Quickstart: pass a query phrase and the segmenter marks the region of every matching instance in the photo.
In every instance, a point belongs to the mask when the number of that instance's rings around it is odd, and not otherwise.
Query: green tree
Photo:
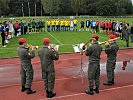
[[[71,0],[61,0],[60,7],[60,15],[72,15],[73,13],[71,5]]]
[[[77,14],[81,12],[81,8],[82,8],[86,0],[71,0],[71,4],[73,11],[76,15],[77,16],[79,15]]]
[[[5,15],[9,14],[9,8],[8,4],[9,0],[0,0],[0,17],[1,15]]]
[[[41,0],[42,6],[43,4],[44,12],[51,15],[59,15],[60,10],[60,6],[61,0]]]
[[[88,9],[84,9],[84,7],[86,4],[87,0],[71,0],[71,4],[73,11],[76,15],[77,17],[78,15],[78,14],[83,12],[84,11]],[[83,9],[82,10],[82,8],[83,8]]]
[[[116,11],[114,10],[116,10],[116,6],[114,1],[112,0],[107,0],[109,1],[103,0],[99,0],[101,1],[97,2],[96,7],[96,15],[106,16],[111,15],[115,15]]]

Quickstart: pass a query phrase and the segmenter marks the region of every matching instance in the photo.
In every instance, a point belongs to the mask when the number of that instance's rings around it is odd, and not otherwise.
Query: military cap
[[[20,38],[18,41],[18,42],[25,43],[26,43],[26,39],[24,38]]]
[[[43,41],[44,42],[50,43],[50,39],[48,38],[44,38]]]

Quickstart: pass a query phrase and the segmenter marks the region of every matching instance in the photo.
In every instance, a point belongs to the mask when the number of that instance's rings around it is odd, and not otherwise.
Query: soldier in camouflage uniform
[[[129,39],[130,33],[129,24],[128,23],[124,23],[122,29],[123,36],[126,41],[126,47],[129,47]]]
[[[45,88],[47,95],[45,95],[49,98],[51,98],[55,96],[57,94],[53,92],[55,80],[55,73],[54,64],[54,60],[58,60],[59,58],[58,52],[57,51],[53,49],[54,50],[47,48],[49,47],[50,39],[48,38],[44,38],[43,43],[44,41],[44,47],[40,49],[38,53],[41,61],[42,74],[42,78],[44,81]]]
[[[35,90],[31,90],[31,87],[33,79],[33,70],[31,62],[31,59],[35,57],[34,48],[32,48],[32,52],[30,53],[28,48],[26,48],[26,44],[27,46],[26,41],[24,38],[20,38],[19,41],[18,40],[20,47],[19,45],[18,51],[18,55],[21,61],[21,72],[20,70],[21,78],[21,85],[22,87],[21,92],[23,92],[27,90],[27,94],[32,94],[36,92]]]
[[[116,63],[117,52],[119,49],[118,44],[117,46],[115,39],[112,44],[106,43],[105,46],[105,52],[107,55],[107,61],[106,68],[108,81],[102,84],[105,85],[113,85],[114,83],[114,71]],[[118,38],[115,36],[115,35],[110,35],[110,39]]]
[[[93,37],[90,41],[90,45],[87,49],[85,53],[87,57],[88,55],[89,57],[89,61],[88,74],[89,86],[89,90],[85,90],[85,93],[88,94],[92,95],[94,94],[93,91],[96,91],[94,92],[99,93],[99,89],[100,81],[99,79],[100,75],[100,57],[102,50],[102,48],[99,44],[97,40],[98,40],[98,36],[94,36],[96,35],[92,36]],[[96,88],[94,89],[93,90],[94,86],[94,82],[95,82]]]

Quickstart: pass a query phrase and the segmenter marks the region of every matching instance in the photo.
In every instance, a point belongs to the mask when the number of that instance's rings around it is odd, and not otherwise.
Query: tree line
[[[123,15],[128,15],[133,13],[133,8],[132,1],[130,0],[0,0],[0,16],[36,16],[43,16],[47,15],[56,16],[61,15],[59,16],[76,15],[93,15],[100,16]]]

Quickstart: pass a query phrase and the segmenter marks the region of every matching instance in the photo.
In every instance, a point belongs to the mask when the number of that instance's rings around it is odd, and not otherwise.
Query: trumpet
[[[119,40],[119,38],[113,38],[115,39],[111,39],[107,41],[103,42],[99,42],[100,45],[104,45],[108,42],[110,44],[115,43],[113,42]]]
[[[30,44],[27,44],[27,47],[32,49],[33,48],[36,50],[38,50],[38,46],[34,46]]]
[[[58,51],[57,47],[55,46],[58,46],[54,44],[50,44],[49,46],[49,50],[50,49],[53,51]]]
[[[91,43],[92,39],[93,41],[97,41],[97,40],[93,38],[91,39],[84,44],[82,48],[82,50],[85,50],[86,49],[88,44],[90,45],[91,45]],[[89,43],[90,43],[90,44],[89,44]]]
[[[88,41],[82,46],[82,50],[86,50],[85,49],[90,41]]]

